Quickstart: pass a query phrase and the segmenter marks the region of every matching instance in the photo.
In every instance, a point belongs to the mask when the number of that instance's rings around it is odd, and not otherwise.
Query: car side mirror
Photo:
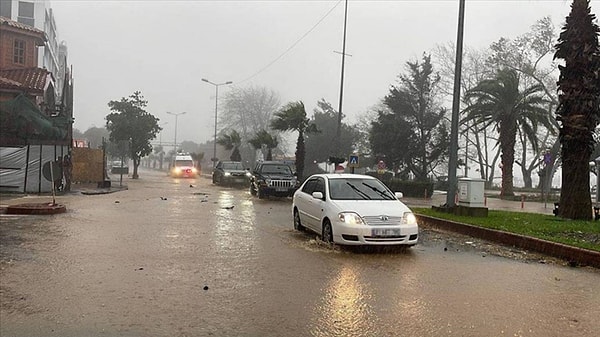
[[[401,192],[395,192],[394,194],[397,199],[399,199],[403,198],[403,193]]]
[[[321,192],[313,192],[312,195],[313,198],[320,199],[322,200],[323,198],[323,193]]]

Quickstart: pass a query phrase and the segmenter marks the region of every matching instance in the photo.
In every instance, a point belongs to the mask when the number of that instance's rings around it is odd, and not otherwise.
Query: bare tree
[[[552,114],[558,103],[556,93],[556,67],[551,58],[556,37],[556,31],[549,17],[544,17],[533,24],[530,31],[513,39],[501,38],[486,49],[478,50],[466,47],[463,58],[462,92],[466,92],[482,80],[492,78],[498,69],[510,68],[523,75],[521,86],[526,87],[534,85],[541,85],[548,103],[547,107],[548,115]],[[545,168],[551,174],[545,174],[541,177],[546,179],[542,185],[549,186],[560,160],[556,134],[556,124],[551,128],[539,127],[539,138],[535,149],[527,142],[526,137],[519,137],[519,159],[515,162],[520,167],[526,186],[531,187],[533,172],[540,167],[542,153],[550,151],[552,160]],[[481,178],[488,180],[488,187],[492,183],[497,166],[488,160],[499,157],[499,149],[496,145],[498,134],[492,130],[484,129],[472,124],[460,126],[460,133],[465,136],[461,147],[467,151],[464,159],[478,164]],[[448,88],[447,96],[451,94],[454,72],[454,44],[438,45],[434,52],[442,80],[442,88]],[[481,150],[479,146],[487,146]]]
[[[219,117],[219,124],[221,127],[221,133],[226,130],[236,130],[239,134],[241,141],[240,151],[242,157],[254,161],[256,158],[256,151],[249,144],[249,140],[253,138],[258,130],[270,130],[270,123],[273,116],[281,106],[279,94],[272,90],[262,87],[251,86],[247,87],[237,87],[233,86],[222,98],[222,111]],[[278,133],[272,133],[277,137]]]
[[[470,162],[476,164],[480,177],[486,181],[486,186],[491,187],[494,179],[496,164],[500,154],[499,148],[496,144],[497,135],[494,131],[479,126],[472,122],[467,122],[459,125],[459,133],[464,137],[459,140],[464,156],[462,162],[465,168],[464,176],[468,176],[468,167]],[[483,80],[491,77],[494,73],[487,62],[491,52],[487,49],[475,49],[466,47],[464,51],[461,81],[461,92],[465,92],[474,87]],[[433,52],[441,80],[440,89],[446,97],[452,97],[452,91],[454,80],[455,47],[453,43],[438,45]],[[460,120],[466,116],[462,112],[466,106],[463,101],[461,109]]]

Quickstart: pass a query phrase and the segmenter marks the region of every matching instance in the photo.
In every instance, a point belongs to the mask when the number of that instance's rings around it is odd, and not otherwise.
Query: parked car
[[[316,174],[309,177],[295,193],[293,197],[292,211],[294,228],[298,230],[307,229],[321,235],[323,241],[347,245],[402,245],[413,246],[418,242],[418,225],[415,216],[409,208],[399,200],[402,196],[401,192],[393,192],[377,178],[368,175],[350,174]]]
[[[198,176],[198,171],[195,165],[193,158],[189,155],[176,155],[170,169],[170,176],[175,177],[194,178]]]
[[[260,199],[270,196],[285,197],[292,197],[299,185],[299,181],[289,165],[283,162],[273,161],[264,161],[256,164],[249,179],[250,181],[250,186],[249,190],[252,195],[256,195]]]
[[[112,175],[113,174],[120,174],[127,175],[129,172],[129,168],[126,162],[126,161],[121,162],[121,160],[115,160],[110,163],[111,167],[110,171]]]
[[[232,161],[219,161],[213,171],[212,178],[213,184],[224,185],[236,185],[234,184],[242,185],[240,184],[247,185],[249,181],[250,173],[248,169],[244,169],[242,162]]]

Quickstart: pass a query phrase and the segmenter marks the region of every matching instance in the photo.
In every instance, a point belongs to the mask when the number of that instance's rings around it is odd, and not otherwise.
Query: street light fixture
[[[201,79],[201,80],[214,86],[215,86],[215,112],[214,133],[214,139],[213,156],[212,160],[213,164],[213,169],[215,168],[216,162],[216,147],[217,141],[216,143],[217,137],[217,124],[218,102],[218,87],[222,85],[226,85],[234,83],[231,81],[229,81],[221,83],[215,83],[204,78]]]
[[[181,115],[185,114],[187,112],[183,112],[177,113],[167,112],[167,114],[174,115],[175,117],[175,131],[174,140],[174,144],[175,156],[177,153],[177,128],[178,116]]]

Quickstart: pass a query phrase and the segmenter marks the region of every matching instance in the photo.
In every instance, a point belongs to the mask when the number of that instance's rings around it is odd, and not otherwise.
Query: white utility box
[[[459,178],[458,183],[458,200],[460,206],[471,207],[484,207],[484,180],[476,178]]]

